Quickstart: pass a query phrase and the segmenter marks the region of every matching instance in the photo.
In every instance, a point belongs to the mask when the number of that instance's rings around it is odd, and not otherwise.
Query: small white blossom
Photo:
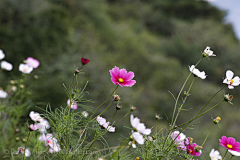
[[[48,134],[46,135],[43,133],[41,137],[41,140],[45,141],[45,145],[48,146],[49,146],[49,151],[50,153],[59,152],[61,150],[60,146],[57,142],[57,140],[55,137],[54,139],[52,134]]]
[[[50,126],[47,120],[43,119],[45,120],[43,120],[39,123],[37,123],[38,128],[39,132],[44,133],[48,132],[46,131],[48,130],[45,130],[50,128]]]
[[[44,120],[40,115],[39,113],[32,111],[31,111],[29,115],[29,116],[32,120],[36,122],[40,122]]]
[[[215,56],[217,55],[213,54],[213,51],[211,51],[209,46],[208,45],[204,51],[203,56],[207,56],[205,57],[211,56]]]
[[[193,64],[190,68],[189,66],[190,73],[191,72],[198,77],[202,79],[205,79],[206,77],[206,75],[204,71],[201,72],[196,68],[195,67]]]
[[[214,152],[214,149],[212,149],[209,155],[211,159],[212,160],[221,160],[222,158],[219,152],[220,151],[215,150]]]
[[[20,154],[18,153],[24,154],[25,152],[25,157],[29,157],[31,154],[30,150],[28,148],[26,149],[23,147],[18,147],[18,151],[14,154]]]
[[[240,78],[237,76],[236,75],[233,79],[234,73],[230,70],[229,69],[226,73],[226,77],[223,81],[223,83],[228,84],[228,88],[230,89],[234,89],[234,86],[238,86],[240,83]]]
[[[143,134],[141,134],[138,132],[132,132],[132,135],[131,135],[135,141],[139,144],[143,145],[144,143],[144,139],[142,135]]]
[[[135,117],[131,114],[130,118],[130,122],[132,126],[134,129],[135,130],[145,135],[149,135],[151,133],[151,129],[147,129],[145,125],[142,123],[140,123],[140,119],[137,117],[133,118]]]
[[[83,111],[81,114],[83,115],[83,117],[87,118],[89,114],[87,111]]]
[[[102,117],[98,116],[97,119],[96,119],[100,126],[101,126],[106,129],[107,129],[108,132],[115,132],[115,127],[109,125],[110,123],[111,122],[106,122],[106,119]]]
[[[21,73],[29,74],[33,71],[33,67],[30,66],[26,64],[20,64],[19,67],[19,71],[23,72]]]
[[[0,98],[7,98],[8,95],[9,94],[1,89],[0,90]]]
[[[13,68],[12,64],[8,62],[4,61],[1,61],[1,69],[8,70],[6,71],[11,71]]]
[[[5,56],[5,55],[1,49],[0,50],[0,60],[2,60]]]

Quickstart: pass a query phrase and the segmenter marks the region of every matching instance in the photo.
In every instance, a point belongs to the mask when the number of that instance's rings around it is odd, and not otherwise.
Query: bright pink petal
[[[116,85],[118,84],[118,82],[115,78],[111,78],[112,82]]]
[[[234,145],[236,141],[235,138],[229,137],[228,140],[228,144],[233,145]]]
[[[118,78],[121,78],[125,80],[125,78],[124,78],[127,74],[127,73],[126,69],[122,68],[124,69],[120,69],[120,77]]]
[[[131,81],[127,81],[122,85],[127,87],[131,87],[137,82],[135,80],[129,80]]]
[[[129,80],[133,79],[135,75],[134,76],[134,72],[130,72],[132,71],[128,72],[125,76],[124,79]]]
[[[112,70],[110,70],[111,77],[114,78],[118,80],[120,77],[120,72],[119,68],[115,66]]]

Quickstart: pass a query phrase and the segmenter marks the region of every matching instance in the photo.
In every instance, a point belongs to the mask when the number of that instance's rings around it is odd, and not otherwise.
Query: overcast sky
[[[225,20],[228,23],[232,23],[234,30],[238,39],[240,40],[240,0],[208,0],[212,5],[216,6],[221,9],[229,11],[228,12],[228,14]]]

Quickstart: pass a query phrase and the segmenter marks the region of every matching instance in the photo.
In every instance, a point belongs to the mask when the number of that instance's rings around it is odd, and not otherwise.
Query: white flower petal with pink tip
[[[32,67],[33,68],[37,68],[40,64],[40,62],[38,60],[31,57],[28,57],[26,61],[26,64]]]

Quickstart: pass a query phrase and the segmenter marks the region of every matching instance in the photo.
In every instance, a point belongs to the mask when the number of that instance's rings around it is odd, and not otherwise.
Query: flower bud
[[[201,152],[199,151],[203,149],[203,147],[201,146],[197,146],[195,149],[196,152]]]
[[[81,72],[77,69],[75,69],[74,74],[75,75],[79,74]]]
[[[234,104],[230,101],[232,101],[233,97],[232,95],[227,94],[225,95],[224,96],[224,100],[227,102],[231,104]]]
[[[137,107],[131,106],[130,110],[133,111],[134,111],[138,108]]]
[[[155,119],[158,120],[160,119],[160,116],[156,114]]]
[[[140,160],[139,156],[138,158],[137,156],[135,160]]]
[[[123,108],[119,105],[117,105],[116,108],[116,110],[121,110]]]
[[[213,120],[214,124],[218,124],[221,119],[220,117],[217,117]]]
[[[38,79],[38,75],[34,75],[34,79]]]
[[[119,101],[121,99],[119,95],[113,95],[114,99],[113,97],[113,101]]]

